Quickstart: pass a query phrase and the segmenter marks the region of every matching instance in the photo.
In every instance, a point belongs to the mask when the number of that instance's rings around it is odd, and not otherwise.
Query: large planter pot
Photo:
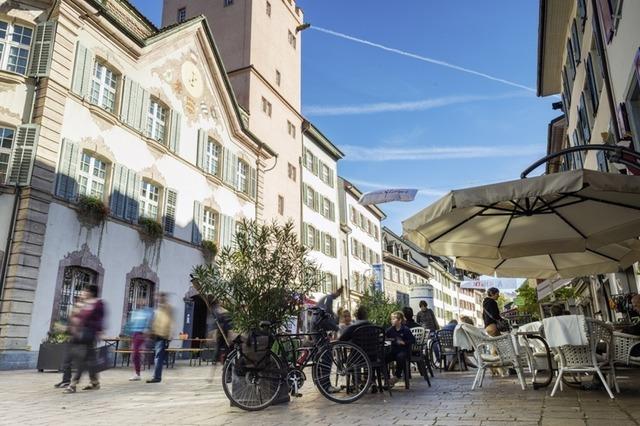
[[[61,371],[65,356],[70,347],[70,343],[42,343],[40,346],[38,355],[37,368],[39,371],[50,370]]]

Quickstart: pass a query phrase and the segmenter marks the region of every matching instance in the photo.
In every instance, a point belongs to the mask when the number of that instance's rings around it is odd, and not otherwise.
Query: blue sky
[[[302,86],[303,114],[348,155],[339,164],[339,173],[365,191],[391,187],[417,188],[421,190],[415,202],[380,205],[389,217],[383,224],[401,233],[401,221],[434,201],[448,190],[517,178],[522,170],[545,153],[548,121],[560,114],[550,108],[556,98],[537,98],[534,91],[536,83],[538,0],[480,2],[476,0],[407,0],[402,2],[385,0],[297,0],[312,27],[302,33],[303,81]],[[132,0],[153,22],[160,23],[161,0]]]

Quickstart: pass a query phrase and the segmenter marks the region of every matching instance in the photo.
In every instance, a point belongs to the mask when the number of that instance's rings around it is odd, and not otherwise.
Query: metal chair
[[[491,368],[515,368],[522,390],[526,388],[521,358],[517,352],[512,336],[510,334],[506,334],[495,337],[489,336],[484,330],[468,324],[462,324],[461,327],[469,339],[473,346],[477,365],[477,372],[472,387],[472,391],[477,387],[482,387],[486,369]]]
[[[428,361],[425,355],[427,343],[427,335],[426,330],[422,327],[415,327],[410,329],[415,339],[415,343],[412,345],[411,352],[411,356],[405,368],[405,377],[410,377],[410,364],[415,362],[420,373],[428,383],[429,387],[431,387],[431,383],[429,378],[428,365]]]
[[[601,321],[589,318],[585,318],[585,330],[588,342],[588,345],[566,345],[556,348],[559,361],[558,377],[550,396],[554,396],[558,388],[562,389],[562,378],[565,373],[582,373],[587,372],[597,374],[611,399],[615,399],[607,381],[602,373],[602,369],[610,369],[610,379],[615,386],[617,392],[620,392],[615,374],[614,356],[613,331],[612,327]],[[598,343],[604,343],[606,347],[606,352],[604,356],[599,356],[596,350]]]
[[[374,325],[363,325],[356,328],[353,332],[349,341],[362,349],[370,360],[372,368],[376,373],[378,389],[381,394],[383,393],[383,378],[384,380],[384,385],[388,390],[391,396],[391,389],[389,385],[390,375],[388,367],[385,358],[385,329]]]
[[[460,349],[454,345],[454,334],[453,330],[438,330],[436,334],[440,344],[440,371],[447,370],[448,365],[447,362],[447,357],[450,356],[457,358],[461,371],[464,363]]]

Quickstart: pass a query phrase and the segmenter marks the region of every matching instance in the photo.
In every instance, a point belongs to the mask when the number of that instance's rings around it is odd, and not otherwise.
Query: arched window
[[[131,312],[135,310],[147,307],[152,307],[154,302],[154,284],[152,281],[140,278],[134,278],[130,280],[126,306],[126,314],[125,318],[128,318]]]
[[[76,303],[81,291],[89,285],[96,284],[97,273],[89,269],[75,266],[69,266],[64,269],[63,279],[56,321],[67,323],[71,313],[74,304]]]

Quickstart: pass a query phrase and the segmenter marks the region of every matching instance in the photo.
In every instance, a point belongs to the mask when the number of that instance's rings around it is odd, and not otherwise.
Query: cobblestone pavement
[[[51,386],[61,378],[59,374],[28,371],[0,372],[0,425],[35,424],[105,424],[114,425],[145,424],[268,425],[272,424],[365,425],[381,424],[416,425],[545,425],[563,426],[584,425],[640,425],[640,374],[621,371],[621,394],[611,402],[604,391],[578,391],[566,388],[553,398],[549,397],[550,389],[522,391],[514,379],[486,377],[483,389],[470,391],[474,372],[436,374],[431,389],[420,377],[413,377],[410,391],[397,384],[392,395],[371,394],[350,405],[335,404],[325,399],[307,382],[302,390],[305,396],[257,413],[249,413],[230,407],[220,384],[219,370],[211,384],[207,379],[211,377],[211,367],[178,366],[166,372],[162,383],[128,382],[131,370],[123,368],[106,371],[101,376],[102,388],[97,391],[82,391],[68,396]]]

